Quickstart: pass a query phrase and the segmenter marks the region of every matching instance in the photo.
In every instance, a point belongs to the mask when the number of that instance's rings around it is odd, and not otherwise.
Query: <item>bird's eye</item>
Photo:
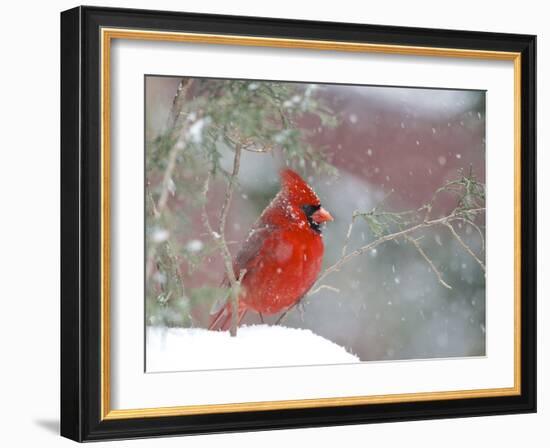
[[[310,217],[317,211],[321,208],[321,205],[305,205],[301,207],[308,218]]]

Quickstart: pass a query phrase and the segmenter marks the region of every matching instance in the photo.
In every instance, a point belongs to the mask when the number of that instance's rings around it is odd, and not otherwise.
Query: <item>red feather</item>
[[[281,172],[281,190],[263,212],[253,227],[234,260],[233,267],[236,277],[244,268],[246,272],[242,280],[239,302],[239,322],[248,310],[267,315],[278,313],[288,309],[303,297],[315,282],[321,269],[324,250],[323,241],[319,225],[333,218],[322,207],[319,199],[311,187],[294,171],[287,169]],[[231,322],[231,303],[226,299],[212,314],[212,318],[209,328],[227,330]],[[227,278],[223,283],[228,286]]]

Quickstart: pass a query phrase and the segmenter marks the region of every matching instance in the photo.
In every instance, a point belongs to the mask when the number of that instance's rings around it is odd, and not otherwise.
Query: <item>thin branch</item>
[[[176,254],[175,254],[171,245],[168,241],[167,244],[167,252],[169,256],[172,260],[174,267],[174,272],[178,280],[181,291],[181,297],[189,303],[189,299],[186,293],[186,289],[183,280],[183,276],[180,265],[179,260]]]
[[[343,258],[346,254],[355,221],[359,216],[372,215],[378,214],[383,215],[390,214],[386,212],[376,212],[387,200],[394,192],[394,189],[391,189],[382,199],[370,212],[366,213],[361,213],[358,209],[353,212],[351,221],[347,231],[344,243],[342,249],[341,255]],[[393,213],[393,215],[399,216],[404,214],[408,214],[412,212],[403,212],[401,213]]]
[[[240,287],[243,279],[246,274],[246,269],[242,269],[239,274],[239,276],[232,288],[231,316],[231,320],[230,335],[234,337],[237,335],[237,328],[239,324],[239,299]]]
[[[345,239],[342,249],[341,255],[342,257],[346,255],[347,250],[350,240],[354,224],[358,214],[357,210],[353,212],[351,221],[348,228]]]
[[[188,89],[191,84],[192,80],[191,78],[182,78],[179,83],[176,94],[173,100],[172,105],[169,116],[167,122],[167,129],[170,134],[172,134],[176,132],[179,121],[181,117],[182,112]]]
[[[160,214],[156,207],[156,204],[153,198],[150,188],[147,188],[147,192],[148,198],[151,204],[153,215],[156,219],[157,218],[161,215]],[[149,186],[149,182],[147,185]]]
[[[268,153],[272,151],[274,147],[270,146],[265,146],[267,147],[259,148],[248,147],[242,148],[245,150],[250,152],[259,153]]]
[[[211,225],[206,209],[207,197],[209,191],[209,187],[211,175],[208,171],[203,188],[202,195],[203,199],[202,212],[202,219],[203,223],[209,234],[216,242],[216,244],[220,236],[217,232],[214,231]]]
[[[268,153],[274,150],[274,145],[268,145],[261,147],[258,146],[257,142],[256,142],[250,138],[246,138],[242,136],[237,134],[235,130],[233,130],[233,134],[236,134],[235,136],[230,136],[227,130],[224,130],[223,136],[227,143],[234,147],[240,145],[242,150],[258,153]]]
[[[275,322],[275,325],[279,325],[286,317],[289,313],[291,311],[296,307],[298,302],[296,302],[296,303],[292,305],[283,312]]]
[[[340,289],[337,288],[330,285],[323,284],[314,289],[307,293],[304,297],[294,304],[292,305],[283,312],[276,321],[274,325],[278,325],[286,317],[288,313],[294,309],[294,307],[298,307],[302,304],[304,299],[321,291],[325,289],[332,291],[336,293],[340,293]]]
[[[372,210],[373,213],[377,211],[387,200],[394,192],[394,191],[393,187],[382,199]]]
[[[325,289],[338,293],[341,291],[339,289],[330,285],[326,285],[324,284],[317,287],[317,288],[308,293],[308,296],[313,295],[319,292],[324,289]]]
[[[405,236],[406,240],[410,242],[415,247],[422,257],[423,257],[437,277],[439,282],[447,289],[452,289],[452,287],[444,281],[441,272],[438,270],[433,262],[427,255],[420,245],[417,240],[409,236]]]
[[[229,182],[221,212],[220,217],[220,221],[219,225],[220,233],[223,237],[225,233],[225,229],[229,207],[232,199],[235,184],[236,184],[238,174],[240,167],[240,162],[242,150],[242,146],[238,144],[235,147],[235,152],[233,165],[233,169],[230,177]],[[222,242],[225,244],[225,241]]]
[[[483,233],[479,226],[471,220],[467,218],[463,217],[459,219],[468,224],[475,229],[478,233],[480,237],[481,247],[481,252],[485,252],[485,238]]]
[[[162,183],[162,189],[157,202],[156,209],[161,215],[167,202],[169,196],[171,180],[176,164],[179,153],[183,146],[177,144],[176,137],[178,133],[184,104],[187,93],[192,82],[191,78],[184,78],[179,83],[177,92],[174,98],[168,122],[168,134],[173,142],[168,158],[168,161],[164,173]]]
[[[219,229],[219,240],[225,266],[226,273],[230,282],[231,288],[232,312],[232,319],[230,331],[231,336],[236,336],[238,323],[238,306],[240,283],[240,279],[236,279],[235,276],[231,254],[228,248],[225,237],[225,229],[227,216],[240,166],[240,161],[242,149],[240,145],[235,146],[235,153],[232,173],[230,178],[220,216]]]
[[[453,226],[449,223],[445,223],[445,225],[451,232],[455,238],[459,243],[477,262],[485,273],[486,269],[486,268],[484,264],[476,255],[471,249],[462,239],[455,230]]]

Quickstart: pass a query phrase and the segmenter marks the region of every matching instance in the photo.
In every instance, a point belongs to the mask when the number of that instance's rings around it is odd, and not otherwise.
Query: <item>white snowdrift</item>
[[[307,330],[265,325],[239,327],[237,337],[230,337],[228,332],[211,331],[194,328],[189,329],[148,327],[146,345],[146,371],[151,372],[266,367],[350,363],[359,362],[359,358],[332,342]]]

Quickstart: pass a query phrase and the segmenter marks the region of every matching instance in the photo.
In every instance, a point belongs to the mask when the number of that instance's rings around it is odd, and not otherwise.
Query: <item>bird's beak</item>
[[[334,220],[330,213],[323,208],[322,207],[320,208],[310,216],[312,220],[318,223],[323,223],[328,221],[332,221]]]

